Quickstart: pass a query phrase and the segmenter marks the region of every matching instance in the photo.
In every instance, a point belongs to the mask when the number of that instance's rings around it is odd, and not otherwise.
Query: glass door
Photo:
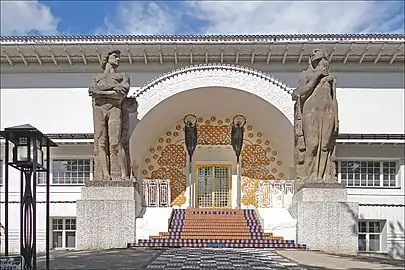
[[[197,167],[198,171],[197,194],[197,207],[204,208],[226,208],[231,207],[230,189],[231,185],[231,173],[230,166],[224,165],[202,165]]]

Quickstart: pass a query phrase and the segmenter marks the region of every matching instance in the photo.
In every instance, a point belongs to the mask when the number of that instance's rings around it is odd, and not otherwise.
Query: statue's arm
[[[99,76],[94,76],[92,79],[92,83],[90,87],[89,88],[89,95],[91,96],[95,95],[102,96],[113,96],[117,94],[115,93],[117,92],[113,91],[114,87],[113,85],[105,85],[101,86],[97,85],[100,79]],[[112,91],[107,91],[107,90],[111,90]]]
[[[339,127],[339,119],[338,110],[337,93],[336,80],[337,79],[333,78],[332,86],[333,100],[333,106],[335,118],[335,129],[336,133],[338,133]]]
[[[302,72],[301,72],[300,76],[299,81],[298,93],[300,97],[305,99],[309,97],[312,94],[316,87],[319,82],[319,80],[321,75],[320,71],[318,74],[318,72],[314,73],[310,80],[308,81],[307,82],[306,71]]]
[[[121,84],[125,92],[128,94],[130,89],[130,79],[129,75],[125,73],[124,75],[123,73],[123,80],[122,84]]]

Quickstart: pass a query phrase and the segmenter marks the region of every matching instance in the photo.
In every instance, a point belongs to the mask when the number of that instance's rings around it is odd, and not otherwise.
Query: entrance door
[[[224,165],[202,165],[197,167],[198,173],[197,192],[196,201],[197,207],[204,208],[226,208],[231,207],[230,189],[231,185],[231,173],[230,166]]]

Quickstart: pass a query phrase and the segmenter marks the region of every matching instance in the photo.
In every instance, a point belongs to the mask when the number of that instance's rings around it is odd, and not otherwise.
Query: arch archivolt
[[[148,152],[144,158],[141,168],[141,175],[143,179],[170,179],[171,197],[171,206],[180,206],[186,203],[187,173],[187,157],[184,140],[183,122],[180,120],[162,134],[159,135],[155,141],[150,147]],[[277,150],[270,138],[264,134],[256,127],[248,123],[245,127],[245,140],[242,155],[242,203],[245,205],[257,205],[258,179],[269,180],[280,180],[285,178],[284,172],[288,169],[283,162],[282,155]],[[226,116],[222,117],[212,116],[198,116],[198,145],[208,145],[217,146],[230,145],[230,128],[232,117]]]
[[[267,101],[281,111],[290,122],[293,123],[293,102],[291,99],[292,90],[285,84],[265,73],[248,68],[238,66],[226,65],[209,64],[205,65],[193,66],[182,68],[161,76],[142,87],[135,95],[137,97],[139,105],[138,110],[138,118],[141,119],[153,108],[161,102],[170,97],[181,92],[189,90],[207,87],[223,87],[241,90],[251,93]]]

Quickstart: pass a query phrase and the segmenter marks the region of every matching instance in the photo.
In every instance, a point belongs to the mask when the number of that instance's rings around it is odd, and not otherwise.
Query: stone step
[[[290,241],[283,243],[277,241],[271,240],[234,240],[230,239],[214,240],[193,240],[187,239],[189,240],[141,240],[135,243],[128,244],[127,248],[138,247],[150,247],[154,248],[161,247],[206,247],[229,248],[278,248],[282,249],[286,248],[293,249],[306,249],[306,245],[295,244],[294,241]]]
[[[161,232],[160,231],[159,236],[151,236],[154,237],[166,237],[174,234],[176,235],[180,233],[178,232]],[[269,238],[274,237],[276,239],[280,239],[283,237],[276,237],[272,235],[274,234],[270,233],[263,233],[263,237],[265,237]]]
[[[155,240],[184,240],[189,239],[210,240],[220,240],[224,239],[237,240],[274,240],[283,241],[285,240],[281,237],[265,237],[256,235],[247,235],[233,234],[235,235],[229,234],[218,235],[208,234],[200,234],[196,235],[192,235],[170,236],[150,236],[150,238],[148,239]]]
[[[138,243],[128,244],[128,247],[186,247],[206,247],[255,248],[293,248],[297,249],[306,248],[306,245],[298,245],[293,241],[284,240],[284,238],[275,236],[271,233],[264,233],[261,223],[254,209],[228,209],[224,210],[212,209],[174,209],[172,215],[168,230],[168,232],[159,233],[157,236],[150,236],[149,239],[139,239]]]
[[[186,227],[188,228],[178,229],[173,228],[168,231],[170,233],[175,233],[188,232],[192,233],[201,232],[225,232],[244,233],[259,233],[263,234],[263,230],[259,229],[247,228],[234,228],[236,229],[228,228],[207,228],[203,227],[197,228],[192,228]]]

